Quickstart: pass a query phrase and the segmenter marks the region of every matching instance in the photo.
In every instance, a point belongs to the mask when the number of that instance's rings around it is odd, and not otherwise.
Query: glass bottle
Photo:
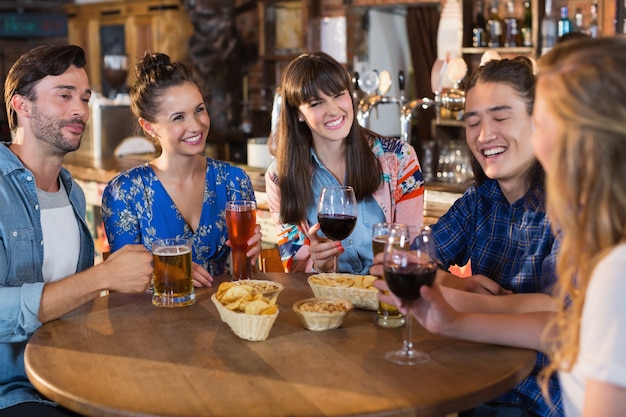
[[[556,44],[557,34],[557,21],[556,17],[552,13],[552,0],[545,0],[545,12],[544,16],[542,20],[541,35],[542,37],[541,42],[541,53],[544,54],[550,50]]]
[[[498,13],[498,4],[497,0],[494,0],[491,4],[490,10],[490,14],[489,18],[487,22],[488,40],[488,47],[501,47],[503,44],[503,23]]]
[[[591,6],[591,19],[587,33],[593,38],[597,38],[599,36],[598,19],[598,7],[597,3],[593,3]]]
[[[515,5],[514,0],[507,0],[506,5],[507,13],[506,11],[506,16],[503,20],[504,24],[504,47],[515,47],[521,44],[520,40],[519,25],[518,19],[515,16]]]
[[[579,32],[583,32],[585,31],[584,24],[584,19],[582,11],[579,7],[575,9],[575,14],[574,25],[573,30]]]
[[[521,27],[520,32],[521,32],[522,44],[527,47],[533,46],[532,18],[532,13],[530,1],[526,0],[524,3],[524,13]]]
[[[557,27],[557,37],[561,38],[560,37],[571,32],[572,30],[572,23],[568,16],[569,12],[567,5],[566,6],[561,7],[561,16],[558,22]]]
[[[473,23],[472,34],[472,47],[487,47],[487,40],[486,21],[484,15],[484,4],[482,0],[478,0],[476,3],[476,14],[475,19]]]

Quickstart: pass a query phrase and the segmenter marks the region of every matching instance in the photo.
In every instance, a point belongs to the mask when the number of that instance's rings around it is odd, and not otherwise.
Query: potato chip
[[[234,286],[234,283],[232,282],[225,282],[219,285],[216,295],[216,297],[219,301],[220,300],[222,299],[223,295],[227,290],[233,286]]]
[[[225,302],[229,303],[239,299],[248,297],[250,297],[246,299],[251,299],[252,295],[249,289],[248,289],[243,286],[233,286],[227,290],[223,295],[222,300]]]
[[[275,305],[271,305],[265,309],[259,314],[263,315],[271,315],[276,313],[278,309],[278,307],[274,304]]]
[[[243,311],[247,314],[252,314],[256,315],[259,314],[269,306],[267,302],[261,299],[262,300],[257,300],[249,302]]]

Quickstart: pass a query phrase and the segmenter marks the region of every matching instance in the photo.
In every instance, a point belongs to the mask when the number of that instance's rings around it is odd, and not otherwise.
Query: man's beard
[[[74,124],[81,124],[84,129],[85,123],[81,118],[70,120],[56,120],[39,110],[38,106],[33,106],[31,114],[31,122],[33,131],[35,138],[42,142],[49,144],[51,149],[55,150],[59,154],[64,155],[70,152],[77,150],[80,145],[80,140],[76,141],[72,139],[67,139],[63,137],[62,128],[67,125]]]

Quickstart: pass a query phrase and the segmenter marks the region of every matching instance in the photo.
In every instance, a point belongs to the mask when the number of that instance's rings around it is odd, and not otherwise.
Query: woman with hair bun
[[[162,149],[161,155],[149,162],[122,173],[108,183],[103,195],[102,212],[106,231],[112,253],[130,243],[141,243],[150,249],[152,240],[177,237],[191,239],[193,245],[194,286],[210,286],[214,275],[223,274],[230,249],[224,214],[226,202],[230,200],[255,200],[251,179],[243,170],[228,163],[206,157],[203,155],[210,126],[210,119],[201,93],[200,82],[194,72],[182,62],[171,62],[167,55],[159,53],[146,53],[136,66],[136,82],[130,86],[131,108],[144,132]],[[249,241],[248,257],[254,262],[261,249],[261,231],[257,224],[254,235]]]

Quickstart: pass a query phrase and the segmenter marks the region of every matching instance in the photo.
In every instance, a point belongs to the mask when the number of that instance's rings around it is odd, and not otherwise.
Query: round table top
[[[214,288],[196,290],[197,304],[177,309],[153,307],[149,292],[131,295],[116,293],[98,298],[65,316],[42,326],[28,342],[25,354],[26,373],[37,389],[49,398],[70,409],[88,416],[303,416],[387,415],[440,416],[475,406],[511,389],[531,372],[536,358],[535,351],[460,341],[432,335],[413,322],[413,341],[416,348],[428,352],[432,358],[428,363],[412,366],[401,366],[385,361],[384,353],[402,346],[404,328],[384,329],[375,324],[376,311],[354,309],[339,329],[322,332],[306,331],[291,307],[295,301],[313,296],[304,274],[268,273],[254,277],[281,282],[285,287],[278,299],[280,312],[267,340],[254,342],[238,338],[222,320],[210,299],[220,281],[230,277],[217,277]]]

